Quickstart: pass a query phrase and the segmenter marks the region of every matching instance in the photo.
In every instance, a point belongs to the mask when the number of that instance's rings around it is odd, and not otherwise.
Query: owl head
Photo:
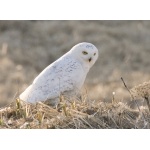
[[[82,64],[83,65],[89,68],[90,69],[94,64],[98,58],[98,50],[93,44],[85,42],[81,43],[80,43],[74,46],[70,51],[72,55],[73,56],[81,62]]]

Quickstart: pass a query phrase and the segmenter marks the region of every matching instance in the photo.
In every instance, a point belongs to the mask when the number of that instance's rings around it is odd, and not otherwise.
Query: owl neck
[[[90,68],[89,67],[88,65],[83,62],[81,62],[83,70],[88,73]]]
[[[83,69],[86,73],[88,73],[90,69],[89,65],[87,63],[83,62],[83,60],[78,61],[80,62]]]
[[[67,57],[68,55],[70,59],[71,57],[73,58],[71,59],[76,59],[78,63],[79,61],[83,69],[86,73],[88,73],[90,68],[89,65],[90,64],[85,63],[80,57],[72,57],[72,55],[72,51],[69,51],[67,55]]]

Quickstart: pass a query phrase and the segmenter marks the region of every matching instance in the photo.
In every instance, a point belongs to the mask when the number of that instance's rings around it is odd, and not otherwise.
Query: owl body
[[[72,48],[72,49],[57,60],[44,69],[34,80],[32,84],[19,96],[20,99],[30,103],[35,103],[41,101],[48,101],[46,100],[53,101],[54,101],[55,104],[56,98],[58,103],[59,96],[64,93],[70,95],[78,93],[82,87],[84,83],[87,74],[92,65],[96,62],[97,57],[93,60],[95,62],[90,62],[92,61],[91,55],[86,58],[84,58],[86,54],[84,54],[86,49],[90,50],[90,49],[94,52],[92,52],[94,58],[95,50],[98,56],[98,51],[95,46],[89,43],[80,43]],[[91,48],[86,48],[86,45],[91,45],[92,47]],[[89,64],[89,63],[94,63],[90,65]],[[83,59],[82,56],[82,54],[83,55]]]

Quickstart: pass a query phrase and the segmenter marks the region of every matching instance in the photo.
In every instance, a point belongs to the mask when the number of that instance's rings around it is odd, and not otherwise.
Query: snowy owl
[[[91,68],[98,58],[98,50],[93,44],[85,42],[76,45],[69,51],[61,57],[47,67],[35,78],[33,82],[19,97],[22,100],[31,103],[37,103],[35,102],[43,101],[43,102],[48,100],[53,105],[57,105],[59,102],[59,98],[61,94],[67,95],[71,95],[79,92],[82,87],[83,84],[88,73],[90,68]]]

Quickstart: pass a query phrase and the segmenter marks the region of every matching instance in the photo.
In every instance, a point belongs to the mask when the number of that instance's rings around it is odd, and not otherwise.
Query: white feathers
[[[85,80],[87,74],[89,70],[93,65],[97,59],[98,57],[98,51],[96,47],[93,44],[84,42],[85,43],[80,43],[74,46],[72,49],[57,60],[51,64],[46,68],[36,77],[31,85],[19,96],[21,100],[23,100],[30,103],[35,103],[39,101],[44,101],[48,100],[52,101],[57,99],[60,95],[61,94],[65,93],[66,94],[73,94],[78,93],[82,86]]]

